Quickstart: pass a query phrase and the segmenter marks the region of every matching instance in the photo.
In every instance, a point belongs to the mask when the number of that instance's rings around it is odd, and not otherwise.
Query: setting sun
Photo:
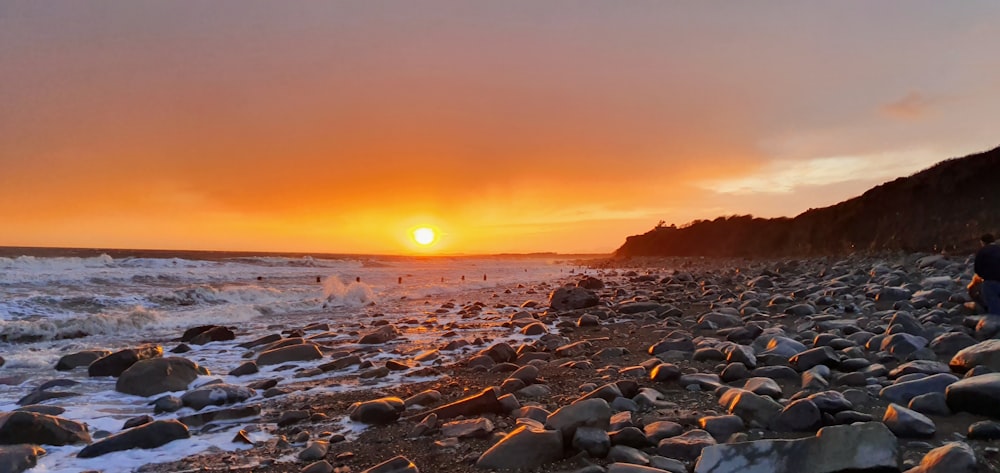
[[[424,246],[432,244],[436,239],[436,234],[434,230],[430,228],[426,227],[421,227],[413,230],[412,236],[415,242],[419,244]]]

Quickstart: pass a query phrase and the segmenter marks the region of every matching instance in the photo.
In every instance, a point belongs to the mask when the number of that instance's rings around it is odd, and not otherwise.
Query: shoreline
[[[509,347],[521,353],[509,359],[490,354],[494,339],[472,340],[453,351],[455,362],[416,361],[430,351],[397,342],[324,352],[324,363],[337,355],[357,355],[364,368],[349,368],[362,385],[393,369],[439,379],[335,392],[322,375],[300,382],[290,375],[277,384],[282,391],[256,402],[262,407],[257,421],[216,423],[232,437],[241,427],[255,444],[247,450],[206,452],[177,461],[141,467],[144,472],[211,470],[281,472],[316,471],[364,471],[401,454],[422,471],[449,473],[492,471],[474,464],[518,425],[537,426],[506,409],[439,420],[419,435],[414,435],[429,410],[496,387],[498,395],[512,395],[518,407],[538,407],[514,413],[535,416],[580,404],[574,402],[614,384],[620,391],[606,402],[617,415],[602,431],[619,432],[632,425],[650,444],[612,452],[565,444],[558,458],[523,470],[542,472],[596,472],[624,459],[640,464],[694,471],[698,456],[664,446],[663,440],[712,433],[700,446],[770,439],[811,439],[821,427],[851,426],[850,420],[882,425],[889,402],[882,390],[904,377],[932,377],[951,361],[954,345],[938,351],[934,342],[949,331],[966,334],[973,344],[986,337],[968,322],[976,317],[962,298],[969,271],[963,258],[907,254],[891,260],[878,258],[730,261],[686,259],[673,271],[648,266],[636,269],[600,268],[588,275],[570,275],[583,289],[599,296],[598,305],[556,311],[541,290],[520,287],[483,301],[457,301],[410,317],[416,330],[438,310],[451,311],[482,307],[462,313],[450,328],[460,330],[462,324],[493,324],[514,335],[531,326],[548,334],[518,335]],[[809,395],[834,392],[851,407],[820,411],[821,417],[797,429],[778,428],[772,411],[766,420],[743,408],[720,403],[727,389],[735,393],[746,389],[780,412]],[[897,435],[897,471],[918,465],[927,452],[967,433],[969,425],[990,417],[964,412],[926,416],[937,429],[933,435]],[[403,400],[428,390],[438,391],[425,406],[397,411],[390,422],[364,423],[346,420],[353,405],[392,396]],[[867,346],[871,339],[892,330],[893,323],[923,333],[924,345],[906,353]],[[834,357],[805,369],[765,341],[780,335],[777,345],[833,353]],[[994,441],[966,440],[978,463],[970,472],[996,471],[1000,466]],[[704,419],[731,421],[742,421],[732,432],[707,426]],[[536,368],[527,381],[511,382],[512,371]],[[369,329],[396,325],[375,320],[362,324]],[[309,448],[325,450],[320,456],[299,458]],[[916,367],[906,375],[890,375],[902,365]],[[671,365],[675,376],[656,372],[659,365]],[[461,339],[449,337],[435,343],[442,354],[449,340]],[[282,426],[293,411],[300,419]],[[496,359],[488,369],[482,353]],[[497,312],[483,318],[492,303]],[[614,441],[615,448],[632,444]]]

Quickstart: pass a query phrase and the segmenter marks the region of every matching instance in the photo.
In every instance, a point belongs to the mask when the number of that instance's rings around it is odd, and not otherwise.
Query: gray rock
[[[241,406],[196,413],[186,416],[179,417],[177,420],[189,427],[198,427],[213,423],[243,419],[256,418],[260,416],[261,410],[260,405],[252,405],[248,406]]]
[[[967,438],[971,440],[993,440],[1000,439],[1000,422],[992,421],[979,421],[981,422],[976,422],[969,426]]]
[[[111,376],[116,377],[138,361],[162,356],[163,350],[161,346],[155,345],[145,345],[139,347],[127,349],[112,353],[92,362],[88,367],[88,373],[90,377],[107,376]]]
[[[441,426],[441,432],[445,437],[468,438],[481,438],[486,437],[494,431],[494,425],[489,419],[483,418],[477,418],[475,419],[459,420],[446,423]]]
[[[953,414],[947,404],[945,394],[940,392],[933,392],[914,397],[907,406],[910,409],[926,415],[934,415],[945,416]]]
[[[742,419],[738,416],[734,415],[725,415],[721,416],[708,416],[698,419],[698,424],[701,429],[708,432],[718,441],[723,442],[733,434],[744,430],[745,426]]]
[[[782,432],[796,432],[813,431],[822,425],[823,418],[822,413],[815,403],[808,399],[798,399],[785,406],[772,423],[772,428],[777,431]]]
[[[900,365],[889,373],[889,377],[894,379],[908,374],[919,373],[929,375],[943,373],[950,373],[951,371],[947,364],[931,360],[915,360]]]
[[[694,429],[678,436],[664,439],[659,442],[657,446],[657,453],[668,458],[673,458],[681,460],[694,460],[700,455],[703,449],[717,443],[710,433],[700,429]]]
[[[572,439],[576,429],[584,426],[601,428],[606,430],[609,426],[612,413],[608,402],[603,399],[593,398],[572,403],[557,410],[546,419],[545,428],[560,431],[568,442]]]
[[[189,391],[180,397],[183,405],[198,410],[210,405],[222,405],[245,401],[256,394],[255,390],[247,387],[222,383],[206,385],[205,386]]]
[[[595,427],[580,427],[575,430],[572,442],[572,446],[577,449],[586,453],[590,456],[596,458],[603,458],[607,456],[611,447],[611,441],[607,432],[603,429]]]
[[[880,348],[881,350],[892,354],[898,359],[903,359],[915,352],[927,346],[929,341],[925,338],[907,333],[895,333],[888,336],[883,339]]]
[[[968,412],[1000,419],[1000,373],[989,373],[964,379],[947,386],[946,393],[946,401],[951,410],[957,412]]]
[[[215,325],[209,325],[190,328],[181,337],[181,342],[187,342],[193,345],[202,345],[214,341],[226,341],[235,339],[235,335],[233,331],[226,327]]]
[[[59,417],[24,411],[15,411],[13,412],[0,413],[0,445],[30,444],[49,445],[59,446],[91,442],[91,438],[86,425]]]
[[[638,428],[633,426],[629,426],[609,433],[609,436],[613,445],[620,445],[635,448],[643,448],[654,445],[647,438],[644,432]]]
[[[563,436],[559,431],[538,429],[525,426],[520,426],[511,432],[481,455],[476,463],[476,467],[486,469],[531,469],[563,459]]]
[[[326,441],[318,440],[308,442],[305,448],[298,453],[298,458],[303,461],[315,461],[323,459],[327,454],[329,450],[329,443]]]
[[[854,407],[852,402],[847,399],[843,394],[837,391],[830,390],[812,394],[806,398],[810,400],[823,412],[835,413],[840,411],[852,409]]]
[[[653,368],[650,372],[650,378],[652,381],[663,382],[675,380],[681,376],[681,369],[672,363],[660,363]]]
[[[898,437],[930,437],[935,433],[936,427],[933,421],[922,414],[906,408],[892,402],[887,409],[883,418],[883,423]]]
[[[550,295],[549,300],[549,304],[552,309],[558,311],[564,311],[580,309],[596,306],[600,300],[598,296],[592,291],[581,287],[567,286],[563,286],[553,291]]]
[[[746,390],[762,396],[768,396],[778,400],[782,395],[782,389],[775,381],[769,378],[759,377],[752,377],[746,381],[743,387]]]
[[[163,396],[153,401],[154,411],[156,414],[164,412],[175,412],[183,407],[183,403],[181,399],[175,396],[167,395],[169,396]]]
[[[964,372],[978,366],[984,366],[995,372],[1000,372],[1000,339],[990,339],[965,348],[956,353],[949,363],[951,367],[961,372]]]
[[[236,368],[230,371],[229,375],[238,377],[241,376],[258,373],[259,369],[257,365],[254,361],[246,361]]]
[[[107,350],[86,350],[62,356],[56,364],[55,369],[61,371],[71,370],[76,368],[88,366],[94,361],[112,353]]]
[[[115,389],[119,392],[147,397],[166,392],[186,390],[189,384],[197,378],[202,372],[196,363],[187,359],[179,357],[168,357],[164,358],[151,358],[138,361],[122,372],[117,380]]]
[[[304,343],[295,345],[287,346],[266,351],[260,354],[256,360],[257,366],[264,366],[284,363],[292,361],[305,361],[321,359],[323,357],[322,353],[316,345],[311,343]]]
[[[300,473],[331,473],[334,471],[334,467],[330,463],[325,460],[321,460],[303,467]]]
[[[789,358],[789,363],[796,369],[800,371],[804,371],[818,365],[837,366],[840,360],[832,348],[827,346],[823,346],[803,351]]]
[[[925,455],[917,467],[907,471],[907,473],[971,473],[976,471],[977,462],[975,453],[968,444],[961,442],[952,442],[932,450]]]
[[[669,421],[657,421],[647,424],[644,428],[644,432],[649,442],[655,444],[665,438],[675,437],[683,433],[683,427],[677,423]]]
[[[895,472],[899,468],[897,439],[885,425],[879,422],[827,427],[820,430],[815,437],[792,440],[763,440],[710,446],[704,449],[694,469],[694,473],[827,473],[884,469]]]
[[[627,463],[613,463],[609,465],[608,464],[607,473],[668,473],[667,470],[646,466]]]
[[[880,391],[879,396],[887,401],[902,404],[908,404],[914,397],[925,394],[935,392],[944,392],[948,386],[958,381],[956,376],[949,374],[937,374],[928,377],[911,381],[899,382],[886,387]]]
[[[929,346],[937,355],[950,358],[963,349],[976,344],[977,342],[973,337],[963,332],[949,332],[938,336],[930,342]]]
[[[174,420],[159,420],[110,436],[83,449],[76,455],[80,458],[91,458],[114,452],[137,448],[150,449],[159,447],[175,440],[189,438],[190,434],[187,427],[178,421]]]
[[[42,448],[35,445],[20,444],[16,445],[4,445],[0,446],[0,473],[20,473],[32,468],[36,465],[38,456],[44,455],[47,452]]]
[[[774,419],[782,409],[782,406],[767,396],[761,396],[741,389],[733,388],[723,393],[719,400],[719,404],[727,409],[730,413],[740,416],[748,426],[769,427]]]
[[[396,397],[387,397],[363,402],[352,405],[349,409],[349,418],[354,421],[361,422],[367,424],[387,424],[395,422],[399,417],[405,406],[402,400]]]
[[[398,456],[363,471],[362,473],[419,473],[419,470],[413,462],[402,456]]]

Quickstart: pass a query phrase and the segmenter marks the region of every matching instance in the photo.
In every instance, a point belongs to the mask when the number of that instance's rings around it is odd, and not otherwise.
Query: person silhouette
[[[1000,245],[996,244],[996,239],[992,234],[986,233],[980,239],[982,247],[977,251],[974,261],[974,277],[968,288],[970,296],[978,303],[982,305],[987,313],[1000,315]]]

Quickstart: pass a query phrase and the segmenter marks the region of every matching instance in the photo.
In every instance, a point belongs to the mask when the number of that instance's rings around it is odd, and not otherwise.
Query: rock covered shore
[[[96,351],[68,354],[58,369],[87,369],[95,376],[117,376],[117,391],[150,398],[149,414],[129,420],[120,432],[95,435],[83,424],[59,417],[59,382],[28,394],[22,411],[0,414],[0,466],[0,471],[25,471],[49,445],[88,445],[76,454],[83,459],[134,448],[155,449],[206,432],[230,429],[234,440],[246,443],[244,451],[212,451],[175,462],[144,467],[141,471],[390,472],[477,472],[505,470],[590,473],[684,473],[895,471],[915,473],[1000,471],[1000,316],[977,315],[964,290],[972,274],[967,259],[935,255],[763,261],[681,259],[607,264],[560,287],[511,288],[486,300],[445,302],[435,313],[458,315],[456,322],[440,327],[415,321],[366,320],[350,344],[332,343],[326,326],[314,324],[260,337],[218,326],[194,328],[165,356],[161,346],[141,346],[113,353]],[[209,371],[183,356],[185,346],[231,340],[246,353],[244,364],[231,367],[230,375],[282,368],[278,376],[249,383],[203,382]],[[441,331],[439,346],[417,352],[405,349],[407,336],[419,328]],[[462,338],[463,325],[496,324],[515,338]],[[357,389],[332,390],[324,375],[347,372]],[[394,373],[405,374],[398,383],[365,385]]]

